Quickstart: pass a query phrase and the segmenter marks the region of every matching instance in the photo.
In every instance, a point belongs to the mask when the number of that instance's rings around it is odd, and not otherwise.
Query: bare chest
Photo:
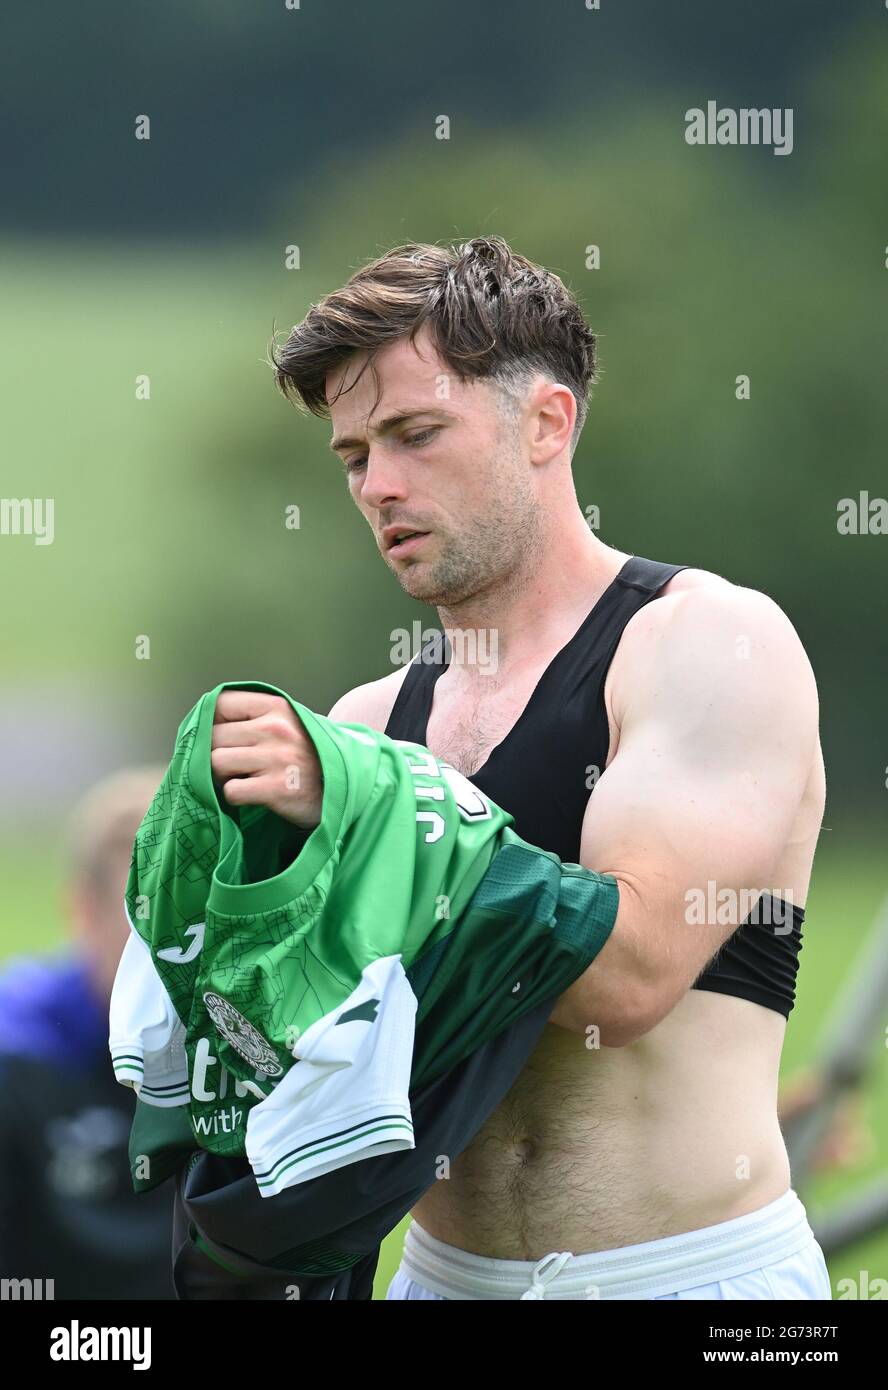
[[[542,667],[506,684],[495,684],[495,677],[478,677],[471,689],[455,690],[447,685],[447,674],[438,681],[426,732],[425,744],[437,756],[445,760],[469,778],[485,764],[496,747],[506,739],[526,709],[542,672]]]

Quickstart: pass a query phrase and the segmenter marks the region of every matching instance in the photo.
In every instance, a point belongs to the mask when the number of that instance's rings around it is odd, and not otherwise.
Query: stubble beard
[[[477,513],[468,518],[457,535],[434,530],[430,543],[440,549],[434,560],[417,560],[404,566],[396,576],[403,589],[413,598],[450,612],[506,585],[512,587],[539,566],[544,546],[543,528],[536,499],[525,476],[513,467],[495,466],[494,483],[484,514]]]

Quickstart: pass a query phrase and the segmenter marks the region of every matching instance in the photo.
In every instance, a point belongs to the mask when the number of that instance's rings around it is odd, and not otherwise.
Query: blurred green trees
[[[625,550],[711,569],[770,594],[786,608],[811,653],[820,686],[832,818],[885,806],[888,537],[839,535],[836,506],[848,495],[886,495],[886,191],[879,140],[888,58],[858,40],[809,79],[797,105],[795,153],[777,160],[766,149],[689,147],[683,141],[685,89],[634,100],[593,131],[580,109],[569,124],[463,128],[449,143],[415,127],[359,165],[342,152],[307,197],[293,193],[259,239],[212,248],[115,244],[5,246],[6,495],[56,498],[56,541],[51,547],[8,536],[0,546],[10,683],[82,685],[102,721],[122,725],[135,755],[164,756],[179,720],[203,688],[239,676],[271,680],[323,710],[346,688],[388,671],[391,629],[436,616],[403,597],[348,498],[326,423],[301,417],[276,394],[265,355],[273,325],[285,329],[353,268],[395,242],[497,233],[562,275],[577,293],[600,340],[602,373],[575,463],[579,500],[600,507],[600,536]],[[285,246],[299,245],[302,270],[284,269]],[[151,637],[151,661],[134,658],[139,635]],[[586,270],[586,247],[600,246],[601,269]],[[135,399],[139,374],[150,377],[150,400]],[[750,400],[734,395],[739,375],[750,378]],[[285,526],[286,507],[299,507],[300,529]]]

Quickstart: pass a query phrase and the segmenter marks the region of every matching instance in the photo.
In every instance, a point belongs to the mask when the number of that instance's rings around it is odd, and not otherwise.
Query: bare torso
[[[453,1165],[448,1179],[435,1182],[412,1213],[429,1234],[469,1252],[496,1257],[536,1261],[552,1251],[589,1252],[617,1248],[700,1228],[756,1210],[787,1191],[790,1168],[777,1117],[778,1070],[785,1025],[782,1015],[750,1001],[691,989],[657,1026],[627,1047],[589,1047],[585,1037],[551,1023],[509,1094]],[[479,682],[476,694],[447,683],[449,671],[437,681],[425,743],[470,778],[508,734],[561,643],[507,683]],[[822,813],[824,774],[818,746],[794,827],[778,859],[771,891],[782,890],[804,906]],[[383,729],[398,687],[390,678],[377,684],[364,712],[347,716]],[[662,593],[703,582],[710,577],[692,570],[676,576]],[[620,733],[611,717],[609,763],[616,753]],[[604,698],[619,668],[625,633],[610,670]]]

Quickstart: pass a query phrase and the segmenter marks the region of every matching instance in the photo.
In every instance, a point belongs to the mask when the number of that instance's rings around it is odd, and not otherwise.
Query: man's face
[[[332,406],[333,446],[345,465],[350,493],[373,531],[381,554],[407,593],[428,603],[449,606],[474,596],[532,557],[538,545],[539,525],[532,473],[523,447],[522,414],[505,415],[497,387],[486,381],[462,383],[436,353],[429,331],[423,327],[414,344],[402,339],[378,352],[373,364],[352,387],[367,358],[362,351],[326,379],[327,399],[346,388]],[[398,541],[398,532],[420,532],[413,540]]]

